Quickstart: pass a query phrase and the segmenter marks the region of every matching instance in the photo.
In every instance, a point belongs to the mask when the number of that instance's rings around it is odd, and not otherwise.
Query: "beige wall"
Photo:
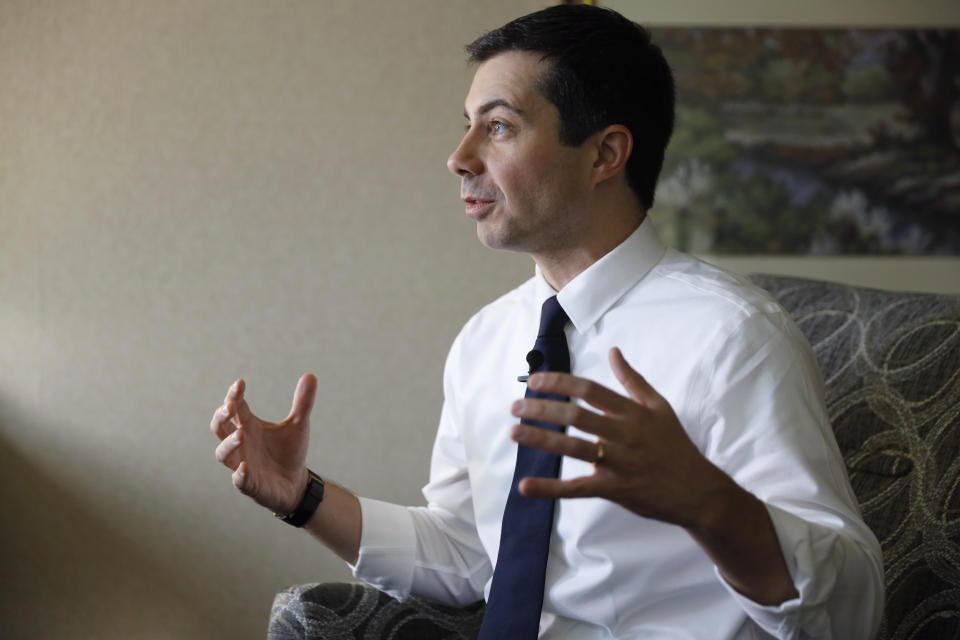
[[[470,78],[460,47],[479,33],[545,3],[409,0],[405,2],[202,0],[83,1],[0,0],[0,508],[0,638],[262,638],[272,593],[290,583],[347,578],[343,564],[236,493],[215,460],[207,423],[230,381],[243,375],[255,410],[269,418],[284,417],[295,381],[304,370],[316,372],[321,381],[309,464],[367,496],[418,503],[441,398],[439,380],[446,347],[471,311],[528,276],[532,266],[524,256],[489,252],[478,245],[443,162],[462,132],[462,100]],[[806,16],[778,13],[772,21],[890,19],[894,22],[960,24],[956,2],[844,2],[842,14],[826,1]],[[658,23],[751,22],[768,3],[703,2],[648,2],[627,12]],[[906,275],[901,261],[880,261],[906,285],[959,292],[957,260],[916,260],[934,271],[921,279]],[[869,261],[820,262],[823,276],[849,280],[857,263],[875,284],[892,286]],[[748,270],[767,263],[745,260],[734,265]]]

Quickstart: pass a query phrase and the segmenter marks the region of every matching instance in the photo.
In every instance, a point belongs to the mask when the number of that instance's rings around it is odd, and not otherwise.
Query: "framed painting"
[[[667,241],[682,250],[717,255],[796,254],[906,255],[960,254],[960,31],[953,29],[903,29],[653,28],[653,35],[674,70],[677,86],[677,121],[651,214]]]

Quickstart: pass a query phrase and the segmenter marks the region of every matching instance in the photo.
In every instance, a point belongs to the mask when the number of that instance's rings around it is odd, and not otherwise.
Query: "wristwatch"
[[[323,499],[325,486],[324,482],[319,476],[308,468],[308,480],[303,497],[294,511],[284,514],[280,514],[274,513],[275,517],[295,527],[303,527],[313,515]]]

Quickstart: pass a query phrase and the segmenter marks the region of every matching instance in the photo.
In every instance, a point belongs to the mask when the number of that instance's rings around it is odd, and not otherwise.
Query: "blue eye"
[[[493,133],[504,133],[508,129],[508,125],[500,121],[495,121],[491,122],[490,128]]]

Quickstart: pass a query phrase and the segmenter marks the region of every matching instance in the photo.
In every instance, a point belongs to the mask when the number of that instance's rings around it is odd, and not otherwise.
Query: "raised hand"
[[[547,478],[526,478],[520,484],[520,492],[527,496],[546,498],[604,497],[640,515],[684,526],[694,526],[715,491],[728,490],[732,481],[699,452],[684,430],[667,401],[652,388],[643,377],[629,366],[617,348],[610,351],[610,363],[614,373],[630,396],[625,397],[592,381],[560,373],[534,374],[527,383],[535,390],[582,399],[603,413],[596,413],[576,404],[539,399],[526,399],[515,402],[513,413],[517,417],[575,426],[582,431],[596,435],[600,444],[523,424],[515,425],[512,438],[520,444],[592,462],[597,462],[598,452],[602,450],[603,457],[592,475],[566,480]]]
[[[259,504],[277,513],[286,513],[294,510],[302,497],[307,478],[305,462],[309,439],[310,417],[318,382],[312,374],[306,374],[300,378],[296,388],[290,413],[282,422],[274,423],[263,421],[252,413],[244,397],[245,385],[243,380],[237,380],[229,389],[222,405],[215,411],[209,428],[220,440],[215,453],[217,460],[233,471],[232,479],[234,486]]]
[[[772,523],[763,503],[740,486],[699,452],[684,430],[668,402],[628,365],[618,348],[610,350],[610,366],[630,397],[625,397],[592,381],[557,372],[533,374],[527,383],[537,391],[580,398],[603,413],[594,412],[572,403],[538,399],[517,400],[512,411],[517,417],[575,426],[598,437],[598,443],[523,424],[515,425],[511,437],[520,444],[571,457],[597,463],[592,475],[567,480],[526,477],[519,483],[519,491],[528,497],[551,498],[603,497],[639,515],[683,526],[735,588],[760,604],[775,605],[797,596]]]

